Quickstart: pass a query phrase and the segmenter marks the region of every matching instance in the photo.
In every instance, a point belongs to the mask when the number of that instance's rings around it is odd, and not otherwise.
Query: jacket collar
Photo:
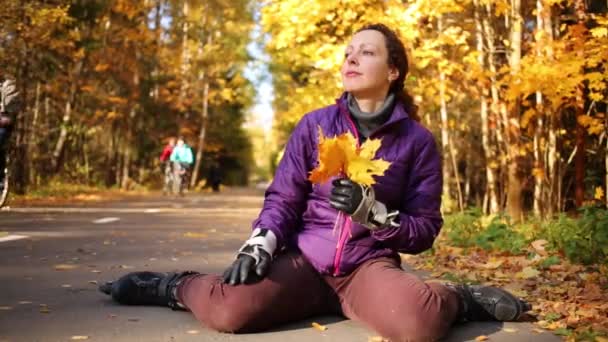
[[[394,107],[393,111],[388,121],[376,129],[373,133],[376,133],[396,123],[409,118],[409,116],[402,104],[399,100],[397,100]],[[347,98],[347,92],[343,92],[341,96],[335,101],[339,108],[339,112],[343,115],[346,115],[350,120],[350,114],[348,109]]]

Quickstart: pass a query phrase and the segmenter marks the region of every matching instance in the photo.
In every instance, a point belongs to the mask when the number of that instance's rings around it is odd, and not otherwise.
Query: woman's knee
[[[257,332],[266,329],[267,320],[264,319],[263,310],[239,296],[231,296],[230,298],[226,298],[218,305],[208,308],[209,310],[206,314],[205,322],[208,327],[217,331],[229,333],[248,333]]]
[[[240,307],[229,307],[227,306],[214,312],[210,312],[209,318],[209,322],[206,322],[209,328],[220,332],[233,333],[240,333],[251,332],[256,329],[253,325],[254,317]]]
[[[447,331],[447,325],[442,322],[440,315],[432,316],[427,314],[423,316],[404,317],[404,322],[396,326],[398,328],[389,336],[387,336],[391,342],[417,342],[436,341],[443,337]]]

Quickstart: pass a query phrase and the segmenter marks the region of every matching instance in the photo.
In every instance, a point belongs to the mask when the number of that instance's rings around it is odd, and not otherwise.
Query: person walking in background
[[[220,185],[222,180],[222,176],[221,171],[219,164],[216,160],[213,160],[210,165],[207,180],[213,192],[219,192],[220,190]]]

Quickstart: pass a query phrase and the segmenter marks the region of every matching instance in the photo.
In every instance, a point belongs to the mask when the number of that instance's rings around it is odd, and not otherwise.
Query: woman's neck
[[[378,111],[383,105],[387,96],[379,97],[358,97],[353,94],[353,98],[354,97],[360,110],[365,113],[374,113]]]

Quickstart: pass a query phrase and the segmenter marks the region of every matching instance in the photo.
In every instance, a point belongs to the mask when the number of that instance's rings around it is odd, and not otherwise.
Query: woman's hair
[[[417,111],[418,107],[414,103],[413,97],[408,93],[404,86],[405,80],[409,69],[408,66],[408,60],[405,48],[402,42],[395,31],[392,30],[384,24],[376,23],[378,24],[370,24],[360,28],[357,32],[368,30],[374,30],[383,34],[388,54],[388,65],[397,68],[399,72],[398,78],[392,82],[389,91],[394,92],[398,100],[402,102],[409,116],[416,121],[420,121]]]

